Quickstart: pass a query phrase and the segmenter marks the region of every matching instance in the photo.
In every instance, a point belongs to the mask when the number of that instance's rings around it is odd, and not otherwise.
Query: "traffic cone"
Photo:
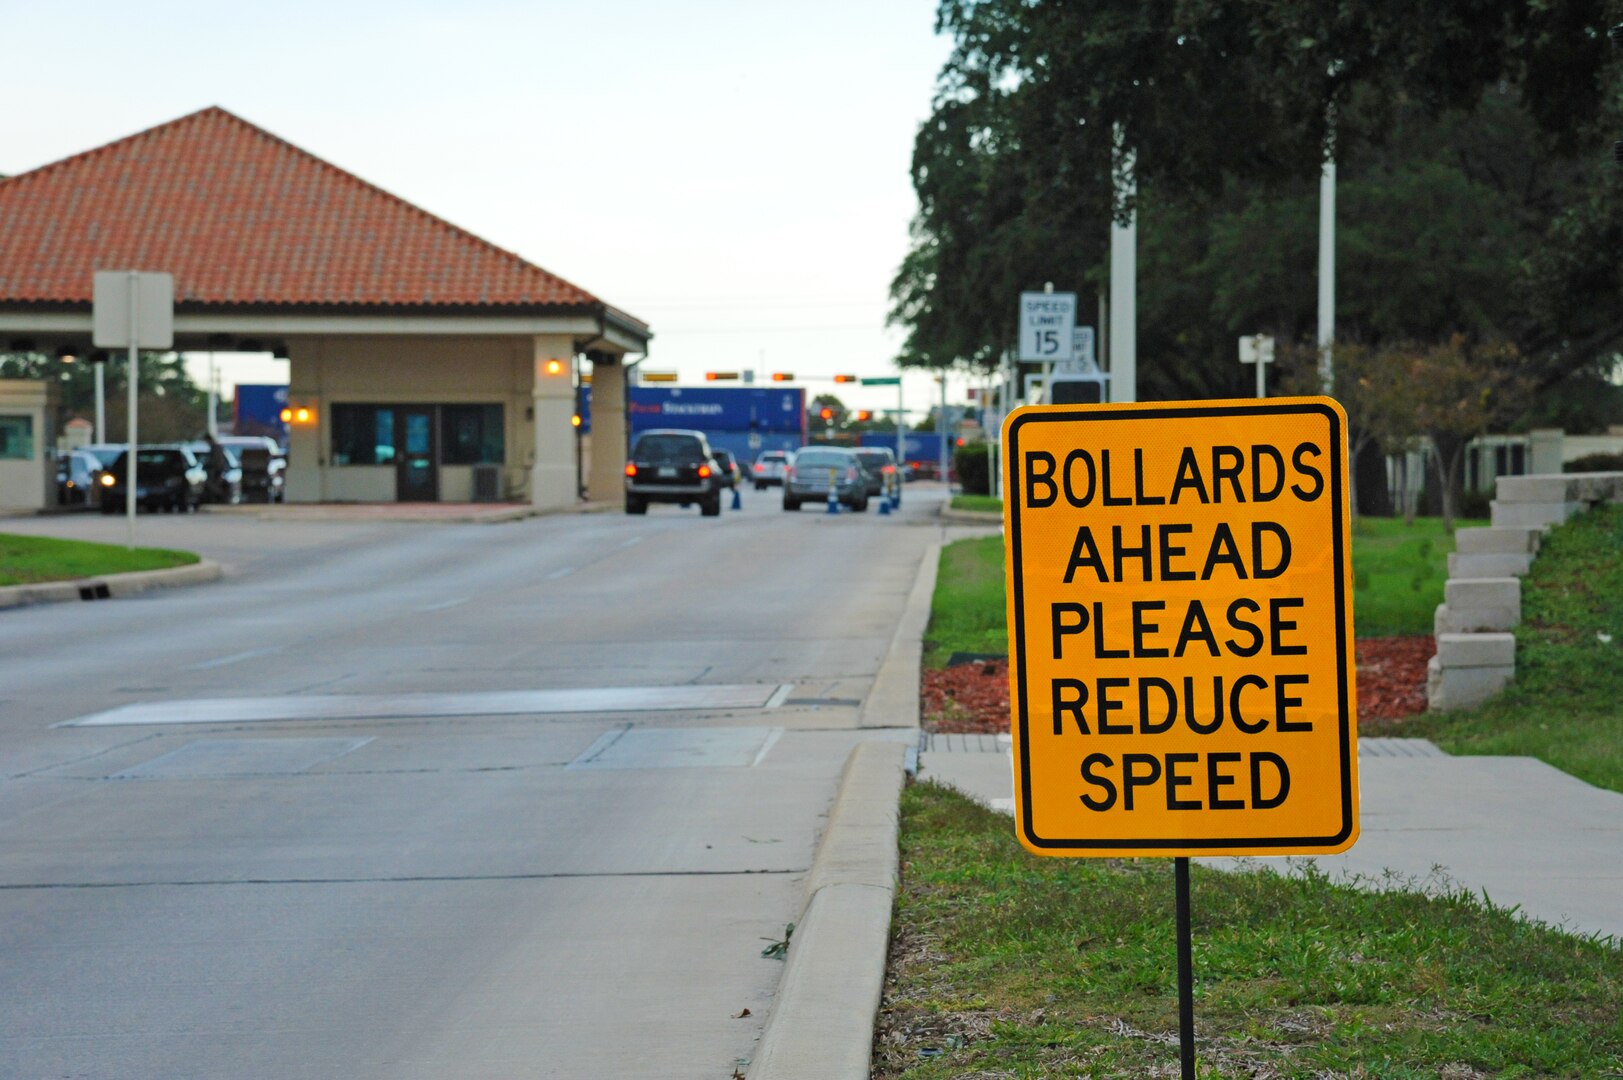
[[[742,505],[741,496],[738,487],[735,485],[732,490],[732,498],[731,509],[735,511],[742,511]]]

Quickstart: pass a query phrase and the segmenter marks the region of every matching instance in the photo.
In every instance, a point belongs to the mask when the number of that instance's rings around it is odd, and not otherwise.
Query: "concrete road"
[[[227,564],[223,583],[126,599],[0,611],[0,1078],[728,1077],[752,1053],[783,965],[760,954],[798,910],[800,884],[847,752],[859,738],[913,738],[911,730],[857,729],[859,710],[885,657],[923,554],[939,538],[937,488],[914,485],[901,516],[782,512],[773,493],[745,492],[745,511],[705,520],[694,509],[555,517],[498,526],[261,522],[232,517],[142,517],[140,542],[193,549]],[[120,521],[84,517],[3,521],[4,530],[121,540]]]

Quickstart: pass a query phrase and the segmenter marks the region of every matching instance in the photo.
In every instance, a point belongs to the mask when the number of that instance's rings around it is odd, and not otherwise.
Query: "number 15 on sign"
[[[1020,304],[1019,357],[1020,361],[1053,362],[1069,362],[1072,356],[1077,296],[1073,293],[1050,293],[1028,292],[1021,294]]]

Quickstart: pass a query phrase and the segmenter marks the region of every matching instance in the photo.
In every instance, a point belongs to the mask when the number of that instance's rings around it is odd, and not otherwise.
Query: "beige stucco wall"
[[[28,417],[31,425],[32,456],[27,459],[0,459],[0,508],[35,510],[44,509],[54,503],[54,463],[51,452],[56,434],[50,428],[52,387],[47,383],[31,380],[0,380],[0,415]]]
[[[624,497],[624,475],[626,440],[626,366],[622,363],[600,363],[594,365],[592,391],[592,443],[600,452],[591,456],[588,475],[588,497],[595,501],[617,501]]]
[[[331,444],[331,406],[336,403],[379,404],[502,404],[504,413],[506,461],[503,471],[503,496],[516,499],[528,498],[534,449],[532,397],[534,338],[517,336],[402,336],[289,338],[290,374],[289,405],[311,408],[315,422],[290,428],[287,498],[294,502],[395,500],[394,469],[388,466],[335,466],[328,461]],[[467,467],[440,467],[441,500],[462,502],[471,495],[471,470]]]

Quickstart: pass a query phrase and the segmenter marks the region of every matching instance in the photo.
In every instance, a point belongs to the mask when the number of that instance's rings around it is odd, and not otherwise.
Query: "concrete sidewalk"
[[[1424,740],[1373,739],[1360,740],[1362,830],[1359,842],[1347,853],[1312,860],[1335,879],[1353,875],[1370,887],[1387,887],[1397,882],[1449,884],[1486,894],[1497,907],[1518,907],[1524,915],[1576,933],[1623,936],[1623,795],[1591,786],[1535,759],[1523,757],[1453,757]],[[998,810],[1013,813],[1013,786],[1007,736],[925,736],[919,757],[919,778],[951,785]],[[1268,865],[1283,871],[1306,859],[1258,858],[1254,859],[1201,859],[1203,864],[1229,869]]]

